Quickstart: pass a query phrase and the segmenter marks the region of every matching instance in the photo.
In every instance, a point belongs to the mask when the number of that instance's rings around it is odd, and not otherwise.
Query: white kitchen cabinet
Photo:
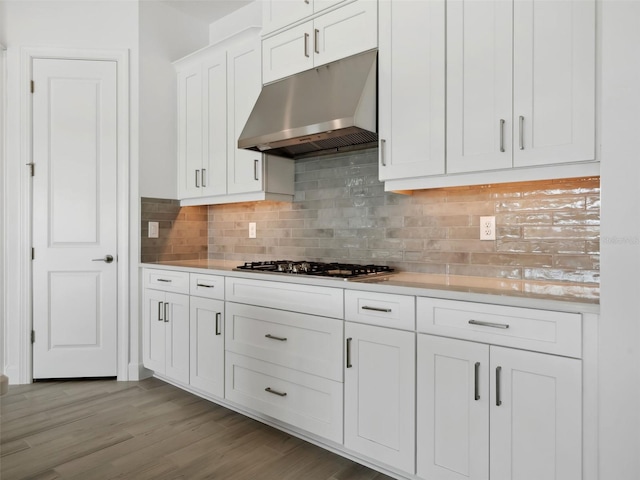
[[[450,174],[577,162],[594,161],[595,155],[595,2],[591,0],[572,0],[549,2],[545,0],[466,2],[459,0],[447,0],[447,150],[446,171]]]
[[[582,422],[581,397],[581,360],[440,337],[418,334],[417,393],[418,410],[417,419],[417,475],[425,479],[437,478],[442,480],[483,479],[500,480],[523,479],[545,480],[549,479],[577,480],[581,478]]]
[[[224,318],[225,306],[223,301],[202,297],[190,296],[190,377],[189,382],[191,386],[209,394],[224,398]]]
[[[345,372],[344,441],[345,447],[376,461],[413,474],[415,469],[415,333],[374,326],[345,322],[346,361]]]
[[[189,384],[189,295],[150,289],[144,289],[143,362],[144,366],[159,374],[185,384]]]
[[[377,20],[377,0],[358,0],[318,16],[302,24],[263,39],[262,46],[262,63],[263,67],[262,80],[265,84],[308,69],[378,47]]]
[[[419,2],[407,0],[379,0],[379,81],[378,85],[379,115],[379,178],[384,181],[398,179],[445,174],[445,0]]]
[[[183,205],[213,204],[262,200],[291,201],[294,193],[294,165],[292,160],[237,148],[237,141],[261,90],[260,43],[257,29],[250,29],[220,43],[209,46],[175,62],[178,84],[178,197]]]
[[[345,3],[348,0],[263,0],[263,34],[267,34],[302,20],[314,14],[324,11],[341,3]]]

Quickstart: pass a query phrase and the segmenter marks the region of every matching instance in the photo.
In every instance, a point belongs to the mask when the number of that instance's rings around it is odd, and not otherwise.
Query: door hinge
[[[30,174],[33,178],[35,174],[35,163],[32,162],[25,164],[30,167]]]
[[[32,247],[31,250],[31,259],[34,260],[35,258],[35,248]]]
[[[35,84],[33,80],[31,80],[30,83],[30,89],[31,93],[34,93],[35,89]]]
[[[35,330],[32,330],[31,333],[31,342],[32,344],[35,343]]]

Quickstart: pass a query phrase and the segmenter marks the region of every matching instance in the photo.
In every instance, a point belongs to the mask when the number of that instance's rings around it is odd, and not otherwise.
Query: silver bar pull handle
[[[509,324],[504,324],[489,322],[474,320],[473,319],[468,321],[469,324],[483,326],[494,328],[504,329],[508,329],[509,328]]]
[[[479,388],[479,376],[480,362],[476,362],[474,366],[474,400],[477,401],[480,399]]]
[[[281,392],[273,389],[269,387],[268,387],[264,389],[266,392],[271,393],[278,396],[283,397],[287,396],[287,393],[285,392]]]
[[[95,262],[98,261],[102,261],[106,263],[112,263],[114,259],[115,258],[111,255],[105,255],[104,257],[95,259],[93,259],[91,260]]]
[[[169,322],[169,316],[168,311],[169,303],[164,303],[164,322],[167,323]]]
[[[197,169],[195,171],[195,186],[196,188],[200,188],[199,179],[200,171],[201,170]]]
[[[520,150],[524,150],[524,116],[519,116],[519,148]]]
[[[504,119],[500,119],[500,152],[504,153],[505,152],[504,141],[504,131],[505,121]]]
[[[318,29],[314,29],[314,51],[317,55],[318,54],[320,53],[319,48],[319,31]]]
[[[267,338],[284,342],[285,341],[287,341],[287,338],[285,337],[280,337],[269,334],[267,334],[266,333],[265,338]]]
[[[254,162],[254,178],[257,182],[259,180],[258,175],[258,164],[259,160],[257,159],[255,159]]]
[[[216,335],[221,335],[220,324],[221,326],[221,312],[216,312],[215,334]]]
[[[392,309],[388,308],[384,308],[367,306],[366,305],[361,307],[362,310],[368,310],[372,311],[388,313],[392,312]]]
[[[201,171],[201,184],[203,188],[206,187],[206,170],[204,167]]]
[[[164,321],[163,316],[163,302],[158,302],[158,321]]]
[[[173,280],[169,279],[158,278],[157,281],[160,282],[171,283],[172,281]]]
[[[306,33],[304,35],[304,53],[305,57],[309,57],[309,35],[310,34]]]
[[[500,406],[502,405],[501,396],[501,366],[497,366],[499,367],[496,367],[496,406]]]
[[[209,285],[205,284],[197,283],[197,287],[210,288],[215,288],[215,286],[213,285]]]
[[[308,4],[310,3],[310,0],[304,0],[305,3]]]
[[[352,368],[351,357],[351,345],[352,339],[351,337],[346,339],[346,368]]]
[[[386,155],[385,157],[386,140],[384,139],[380,139],[380,158],[381,164],[382,166],[386,166]]]

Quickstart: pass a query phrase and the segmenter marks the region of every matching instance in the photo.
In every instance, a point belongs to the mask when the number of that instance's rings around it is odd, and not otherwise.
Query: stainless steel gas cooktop
[[[275,260],[277,261],[247,262],[235,268],[234,270],[270,273],[277,273],[295,275],[304,275],[322,277],[338,278],[347,281],[360,281],[374,279],[380,279],[388,277],[392,275],[395,270],[391,267],[379,265],[363,265],[340,263],[329,263],[305,261]]]

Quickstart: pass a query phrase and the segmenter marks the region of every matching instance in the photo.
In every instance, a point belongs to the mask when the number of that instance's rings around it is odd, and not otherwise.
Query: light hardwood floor
[[[137,480],[152,479],[288,480],[382,480],[391,478],[346,459],[210,402],[156,379],[148,379],[138,382],[118,382],[112,380],[57,381],[10,387],[8,393],[0,398],[0,478],[4,480],[27,479],[49,480],[58,478],[92,480],[117,478]]]

